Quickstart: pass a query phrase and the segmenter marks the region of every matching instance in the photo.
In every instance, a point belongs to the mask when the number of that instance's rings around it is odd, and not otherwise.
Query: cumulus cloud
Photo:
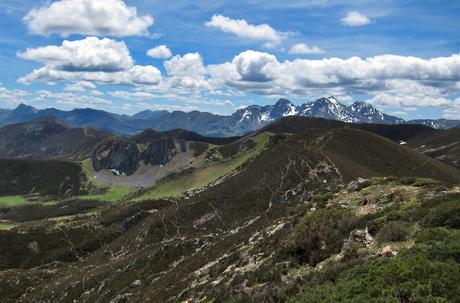
[[[49,82],[53,83],[58,81],[65,80],[73,82],[91,82],[121,84],[136,85],[149,85],[158,83],[162,78],[161,73],[156,67],[148,65],[144,66],[134,65],[134,62],[125,43],[105,38],[101,39],[94,37],[88,37],[82,40],[70,41],[64,41],[61,46],[55,46],[53,45],[31,49],[17,53],[20,58],[41,62],[45,64],[44,66],[19,79],[19,83],[29,84],[35,81]],[[83,87],[75,87],[69,86],[72,89],[83,89]]]
[[[293,45],[289,51],[290,54],[296,54],[300,55],[305,54],[319,54],[324,53],[324,51],[318,47],[316,46],[311,47],[304,43],[301,43]]]
[[[135,7],[129,7],[121,0],[59,0],[31,10],[23,19],[27,25],[31,33],[43,35],[58,34],[65,37],[73,34],[103,36],[126,36],[147,35],[149,27],[153,24],[154,20],[151,16],[139,16]]]
[[[198,53],[188,53],[183,56],[177,55],[172,58],[164,63],[164,66],[168,74],[172,76],[193,76],[202,75],[205,71],[205,69],[201,55]]]
[[[42,62],[56,70],[69,71],[99,71],[110,72],[123,70],[129,68],[133,65],[133,61],[130,55],[129,51],[124,42],[120,42],[106,38],[102,39],[95,37],[88,37],[82,40],[72,41],[64,40],[61,46],[52,45],[43,47],[33,48],[17,54],[20,58]]]
[[[278,62],[275,56],[266,53],[248,50],[238,55],[234,58],[232,62],[241,78],[239,78],[243,81],[260,82],[266,82],[273,78],[263,69],[268,65]]]
[[[371,20],[364,14],[357,11],[349,11],[345,17],[341,19],[341,23],[344,25],[349,26],[363,26],[371,23]]]
[[[64,90],[70,91],[74,91],[83,92],[89,89],[96,89],[96,85],[93,84],[93,83],[86,81],[81,81],[75,83],[69,84],[64,87]]]
[[[161,73],[155,66],[139,66],[137,65],[127,70],[116,72],[72,72],[49,69],[48,67],[43,67],[35,70],[31,73],[23,77],[18,79],[18,82],[22,84],[30,84],[36,81],[39,81],[53,84],[59,81],[82,81],[95,82],[107,84],[139,85],[153,85],[159,83],[162,78]]]
[[[240,38],[251,40],[265,41],[267,46],[280,44],[282,40],[286,38],[287,33],[280,32],[276,30],[267,24],[254,25],[250,24],[244,19],[232,19],[228,17],[221,15],[214,15],[211,20],[205,23],[205,26],[219,29],[224,32],[233,34]]]
[[[168,47],[164,45],[160,45],[147,51],[147,55],[153,58],[163,59],[167,59],[171,57],[172,56],[172,52],[171,51]]]
[[[459,90],[454,89],[460,81],[460,55],[427,59],[412,57],[389,55],[377,56],[363,59],[358,57],[352,57],[347,59],[329,58],[318,60],[296,59],[292,61],[279,62],[275,56],[264,52],[246,51],[234,57],[231,62],[207,67],[208,72],[218,81],[236,89],[249,92],[268,96],[275,95],[294,95],[303,97],[307,95],[335,94],[340,95],[355,93],[374,96],[371,102],[381,105],[404,106],[446,106],[450,103],[447,97]]]
[[[160,89],[166,92],[172,90],[178,92],[207,91],[212,90],[213,87],[208,78],[206,68],[204,65],[202,57],[199,53],[188,53],[182,56],[178,55],[163,63],[169,77],[164,80]]]

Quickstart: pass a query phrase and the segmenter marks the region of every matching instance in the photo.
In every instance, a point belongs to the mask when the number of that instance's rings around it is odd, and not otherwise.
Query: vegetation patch
[[[345,239],[356,224],[357,220],[351,211],[347,209],[334,208],[336,209],[324,209],[316,211],[310,214],[305,215],[294,228],[289,249],[291,253],[298,257],[300,261],[305,262],[311,265],[315,265],[324,260],[333,254],[339,252]]]
[[[429,199],[421,198],[420,202],[411,204],[416,210],[406,207],[402,204],[392,203],[387,207],[376,213],[360,218],[359,225],[369,227],[369,231],[374,234],[377,243],[369,249],[367,257],[355,255],[355,259],[347,259],[340,261],[329,259],[323,264],[324,270],[307,272],[304,278],[304,285],[301,291],[286,300],[291,303],[304,302],[341,302],[345,303],[384,302],[406,302],[415,303],[438,302],[458,302],[460,271],[460,227],[458,218],[459,208],[459,195],[454,193],[439,195]],[[303,223],[307,217],[310,221],[319,216],[311,214],[304,217],[295,229],[301,235],[300,239],[308,239],[315,235],[321,235],[313,243],[328,243],[329,235],[317,232],[328,225],[326,220],[316,229],[311,228],[312,223]],[[322,217],[337,221],[336,217],[328,210],[320,210],[325,213]],[[385,245],[387,250],[387,255],[380,253]],[[411,182],[412,186],[418,187],[416,182]]]
[[[0,197],[0,207],[9,207],[23,205],[27,203],[27,201],[24,197],[20,196],[3,196],[5,197]]]
[[[10,223],[0,222],[0,231],[9,230],[10,230],[16,227],[18,225],[14,223]]]
[[[100,194],[90,195],[80,196],[79,198],[80,200],[89,201],[94,201],[92,200],[99,201],[112,202],[112,203],[121,201],[121,200],[129,195],[131,191],[128,187],[120,186],[113,186],[108,189],[105,193]]]

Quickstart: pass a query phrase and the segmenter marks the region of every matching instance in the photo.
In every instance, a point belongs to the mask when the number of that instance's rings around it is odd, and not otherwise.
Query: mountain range
[[[312,117],[328,119],[351,123],[398,124],[422,124],[438,129],[448,129],[459,125],[460,121],[443,119],[435,120],[413,120],[409,121],[383,113],[367,102],[356,102],[349,106],[342,104],[333,96],[323,98],[297,106],[286,99],[280,99],[273,105],[253,105],[238,110],[230,116],[219,115],[197,111],[186,112],[180,111],[155,111],[147,110],[131,115],[122,115],[88,108],[64,111],[53,108],[39,110],[31,106],[23,104],[12,110],[0,110],[0,125],[6,125],[30,121],[43,117],[49,116],[57,118],[70,126],[75,127],[88,125],[114,133],[128,135],[138,133],[148,128],[162,131],[180,128],[196,132],[202,135],[223,137],[245,135],[285,116],[293,116]]]

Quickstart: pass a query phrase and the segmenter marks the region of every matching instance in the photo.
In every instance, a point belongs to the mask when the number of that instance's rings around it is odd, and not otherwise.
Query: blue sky
[[[288,0],[280,1],[254,0],[240,1],[93,0],[25,1],[2,0],[0,4],[0,108],[13,108],[21,101],[40,108],[49,107],[68,109],[76,107],[90,107],[123,113],[132,113],[145,109],[198,110],[227,114],[249,104],[270,104],[280,97],[285,97],[298,104],[333,94],[344,103],[363,100],[368,101],[384,111],[406,118],[460,118],[460,1],[340,1],[328,0],[296,1]]]

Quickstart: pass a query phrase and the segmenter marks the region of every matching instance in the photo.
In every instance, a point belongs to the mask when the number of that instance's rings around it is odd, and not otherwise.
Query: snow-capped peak
[[[262,126],[268,123],[287,116],[293,116],[316,117],[335,120],[352,123],[388,123],[392,124],[405,122],[402,119],[383,114],[370,104],[363,102],[356,102],[349,106],[342,104],[336,97],[331,96],[321,98],[315,101],[296,106],[287,99],[280,99],[273,105],[262,106],[254,105],[238,111],[235,113],[238,123],[245,121]]]

